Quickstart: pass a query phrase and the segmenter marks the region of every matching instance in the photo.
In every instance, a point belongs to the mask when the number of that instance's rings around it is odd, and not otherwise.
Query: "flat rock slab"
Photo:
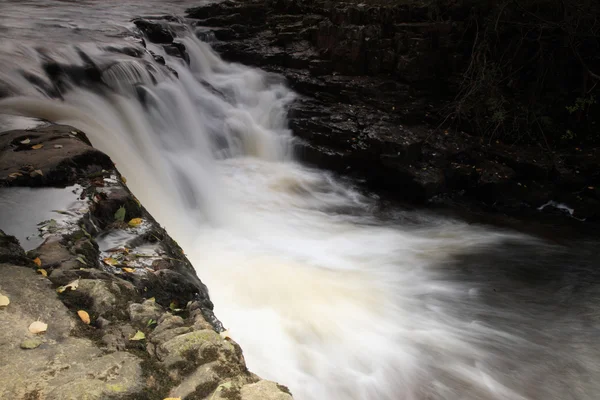
[[[91,147],[88,140],[83,133],[69,126],[59,125],[52,125],[32,130],[16,130],[0,133],[0,186],[57,186],[66,185],[77,180],[78,176],[96,172],[99,167],[108,169],[112,168],[112,163],[107,155]],[[87,167],[93,167],[89,172]]]
[[[140,391],[142,382],[142,371],[139,358],[127,352],[104,353],[89,339],[75,336],[81,323],[58,297],[50,282],[32,269],[8,264],[0,264],[0,293],[9,297],[11,303],[6,307],[0,309],[0,353],[2,357],[0,364],[0,399],[105,399],[112,396],[131,394]],[[36,334],[29,333],[28,327],[31,323],[38,320],[47,323],[48,327],[46,333]]]

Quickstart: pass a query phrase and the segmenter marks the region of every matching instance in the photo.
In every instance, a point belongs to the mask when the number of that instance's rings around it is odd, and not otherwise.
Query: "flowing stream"
[[[258,375],[289,386],[297,400],[403,400],[598,399],[600,395],[600,274],[596,271],[599,258],[596,243],[583,241],[558,245],[521,233],[468,223],[423,211],[383,207],[378,198],[325,171],[309,168],[294,160],[294,138],[287,128],[286,109],[296,99],[281,77],[221,60],[208,44],[198,40],[191,29],[182,39],[190,56],[190,64],[166,54],[160,46],[147,47],[164,58],[178,77],[147,55],[140,59],[105,50],[107,45],[142,47],[131,39],[129,17],[138,14],[180,13],[195,2],[124,1],[113,7],[99,1],[0,1],[0,90],[5,96],[0,102],[0,128],[35,126],[42,120],[72,125],[87,133],[94,146],[110,155],[140,201],[184,248],[202,280],[208,285],[217,315],[243,348],[248,367]],[[50,97],[40,64],[50,58],[64,65],[83,66],[82,54],[103,67],[103,88],[72,82],[59,99]],[[25,78],[36,75],[44,84]]]

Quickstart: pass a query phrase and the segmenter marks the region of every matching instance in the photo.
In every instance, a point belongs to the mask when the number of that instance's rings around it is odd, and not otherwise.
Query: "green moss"
[[[110,384],[106,386],[106,388],[108,391],[121,393],[127,391],[127,389],[124,385],[120,384]]]

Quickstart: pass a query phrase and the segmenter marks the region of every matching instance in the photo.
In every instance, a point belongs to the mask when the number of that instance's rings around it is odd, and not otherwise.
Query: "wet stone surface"
[[[53,219],[39,222],[35,235],[41,244],[26,253],[10,231],[0,231],[0,295],[10,299],[8,306],[0,306],[0,353],[4,355],[0,368],[0,398],[55,399],[161,399],[174,396],[184,399],[230,398],[253,399],[264,398],[285,400],[292,397],[281,386],[262,380],[247,370],[241,348],[225,334],[221,334],[223,327],[213,313],[208,290],[198,277],[183,251],[128,190],[123,179],[107,157],[87,144],[84,134],[69,126],[53,126],[27,131],[13,131],[0,134],[3,145],[0,152],[0,182],[4,187],[1,193],[15,197],[16,186],[77,185],[77,190],[67,190],[62,194],[67,200]],[[27,211],[18,207],[38,192],[30,190],[21,198],[8,203],[16,215]],[[47,324],[46,331],[34,333],[29,325],[37,321]],[[25,139],[31,140],[21,152]],[[42,145],[34,150],[30,145]],[[26,172],[40,170],[42,174]]]

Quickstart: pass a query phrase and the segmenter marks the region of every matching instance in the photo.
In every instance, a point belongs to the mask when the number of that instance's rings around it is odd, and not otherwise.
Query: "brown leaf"
[[[31,148],[35,150],[40,149],[43,147],[43,144],[38,144],[31,147]]]
[[[87,312],[83,310],[81,310],[77,311],[77,313],[80,318],[85,324],[89,325],[91,321],[90,322],[90,317],[88,313]]]
[[[42,264],[40,258],[38,257],[36,257],[33,261],[37,267],[41,267]]]

